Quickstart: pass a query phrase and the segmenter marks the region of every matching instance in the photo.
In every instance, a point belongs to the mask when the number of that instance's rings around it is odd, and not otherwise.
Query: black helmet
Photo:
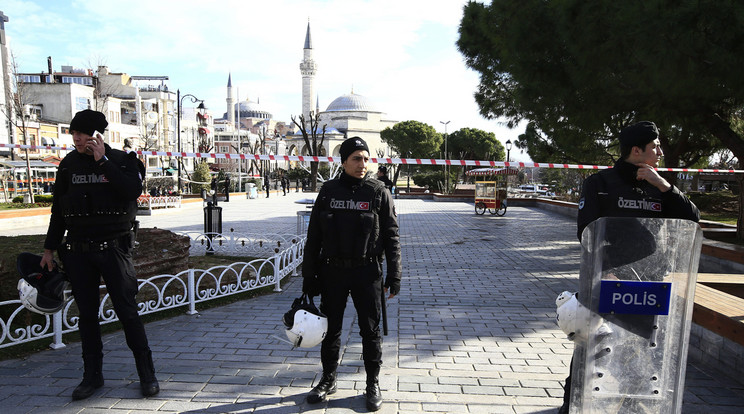
[[[286,328],[285,332],[288,338],[295,347],[310,348],[319,344],[324,338],[327,332],[328,324],[327,319],[324,314],[320,312],[313,302],[312,298],[304,293],[301,297],[294,300],[291,310],[285,313],[283,317],[283,321]]]
[[[52,271],[42,268],[40,264],[42,257],[29,253],[20,253],[17,259],[17,269],[21,277],[17,286],[21,302],[28,309],[39,314],[52,314],[61,310],[72,298],[69,292],[69,283],[66,276],[55,263]]]

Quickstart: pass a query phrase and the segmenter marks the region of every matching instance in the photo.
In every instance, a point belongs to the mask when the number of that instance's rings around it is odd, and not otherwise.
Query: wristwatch
[[[100,166],[107,161],[108,161],[108,157],[107,159],[106,155],[104,155],[99,159],[98,164]]]

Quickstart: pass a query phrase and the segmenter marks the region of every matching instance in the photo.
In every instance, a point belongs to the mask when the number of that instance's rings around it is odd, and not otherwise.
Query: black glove
[[[387,278],[386,282],[384,286],[389,289],[389,294],[396,295],[396,296],[399,294],[400,290],[400,279],[395,279]]]
[[[303,284],[302,291],[309,296],[312,297],[320,295],[321,291],[321,283],[318,278],[319,277],[312,275],[314,276],[305,276],[303,279]]]

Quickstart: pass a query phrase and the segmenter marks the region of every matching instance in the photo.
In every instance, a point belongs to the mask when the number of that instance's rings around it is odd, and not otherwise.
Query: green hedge
[[[690,200],[702,211],[717,210],[724,206],[736,204],[738,200],[738,196],[734,194],[729,190],[720,190],[722,191],[700,193],[702,192],[690,192],[687,194]]]
[[[34,202],[37,203],[50,203],[54,200],[52,195],[35,195],[34,198]],[[17,196],[12,199],[13,204],[14,203],[23,203],[23,196]]]

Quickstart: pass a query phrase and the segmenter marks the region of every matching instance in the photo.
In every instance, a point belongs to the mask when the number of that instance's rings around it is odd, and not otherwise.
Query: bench
[[[735,295],[744,293],[744,275],[700,273],[697,281],[692,321],[710,331],[739,344],[744,346],[744,298]]]

